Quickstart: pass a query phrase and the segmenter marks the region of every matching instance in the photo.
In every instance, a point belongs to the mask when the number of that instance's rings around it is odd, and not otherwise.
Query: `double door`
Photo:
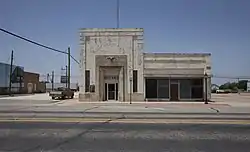
[[[118,83],[105,83],[105,99],[103,100],[110,101],[118,100]]]

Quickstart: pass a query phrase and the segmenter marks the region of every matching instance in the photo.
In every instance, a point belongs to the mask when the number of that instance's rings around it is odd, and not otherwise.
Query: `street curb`
[[[0,114],[12,114],[10,113],[17,114],[121,114],[138,115],[214,115],[221,115],[219,116],[227,115],[231,115],[246,116],[250,116],[250,113],[229,113],[211,112],[199,112],[195,113],[183,112],[166,112],[162,111],[156,112],[116,112],[98,111],[93,112],[89,111],[52,111],[23,111],[25,110],[20,111],[6,110],[2,110],[1,112],[0,110]],[[29,108],[28,106],[27,108]]]
[[[128,119],[143,120],[152,120],[150,119],[157,120],[165,120],[167,119],[172,120],[176,119],[185,120],[193,119],[198,120],[245,120],[250,121],[250,116],[246,118],[247,117],[237,117],[233,116],[229,117],[206,117],[202,116],[198,117],[176,116],[166,117],[144,117],[124,116],[124,119]],[[9,120],[24,119],[106,119],[117,118],[113,116],[83,116],[85,117],[81,116],[77,117],[71,116],[61,116],[63,117],[57,116],[34,116],[30,115],[32,116],[0,116],[0,120],[11,119]]]
[[[140,119],[142,120],[134,119],[119,118],[99,119],[88,119],[84,118],[74,119],[57,119],[59,118],[53,119],[44,118],[36,119],[38,118],[34,119],[21,118],[17,119],[0,119],[0,122],[35,122],[54,123],[132,123],[151,124],[162,124],[160,123],[167,124],[233,124],[250,125],[250,120],[214,120],[194,119],[189,119],[185,120],[181,119],[163,119],[165,120],[159,119]]]

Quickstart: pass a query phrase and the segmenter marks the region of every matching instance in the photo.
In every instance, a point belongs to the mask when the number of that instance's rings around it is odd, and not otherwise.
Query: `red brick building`
[[[24,85],[23,92],[26,93],[34,93],[38,91],[39,85],[40,84],[39,81],[39,74],[35,73],[28,72],[24,72],[24,80],[23,78]]]

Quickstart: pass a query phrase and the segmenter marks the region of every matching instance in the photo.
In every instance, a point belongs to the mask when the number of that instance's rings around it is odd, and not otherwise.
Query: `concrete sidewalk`
[[[180,104],[149,103],[135,103],[131,104],[127,103],[103,103],[100,102],[96,103],[81,103],[69,105],[60,104],[58,103],[54,104],[40,105],[41,106],[36,105],[26,106],[15,108],[10,107],[6,108],[0,107],[0,119],[3,120],[10,119],[10,120],[22,118],[30,119],[43,118],[51,118],[55,119],[60,118],[78,118],[105,119],[125,117],[131,119],[231,119],[250,120],[250,109],[248,108],[231,107],[226,105],[222,105],[215,107],[214,104],[199,104],[195,106],[184,106]]]
[[[74,98],[74,99],[59,101],[61,100],[53,100],[50,98],[48,93],[37,94],[29,95],[18,96],[10,97],[8,96],[0,98],[0,104],[7,103],[8,103],[12,104],[14,100],[18,101],[19,104],[28,103],[37,104],[42,103],[40,104],[49,103],[57,103],[63,106],[83,106],[86,104],[103,104],[108,105],[112,104],[114,105],[119,104],[117,105],[130,104],[127,102],[103,102],[98,101],[84,102],[79,102],[78,99],[78,92],[76,92]],[[212,94],[212,98],[211,100],[215,102],[209,102],[209,106],[216,107],[224,107],[228,106],[235,107],[249,107],[250,109],[250,93],[248,94],[244,93],[246,94]],[[205,102],[193,102],[189,101],[183,102],[177,101],[179,102],[142,102],[132,101],[132,105],[135,106],[139,105],[142,106],[153,106],[158,107],[171,106],[175,106],[196,107],[205,107],[208,106],[203,103]],[[7,101],[2,101],[5,100]]]
[[[229,119],[233,118],[242,119],[250,119],[250,100],[248,101],[249,96],[244,96],[244,100],[240,98],[239,102],[235,101],[241,96],[239,95],[232,95],[226,96],[227,102],[224,97],[219,95],[215,97],[222,100],[221,101],[211,102],[209,104],[205,104],[202,102],[138,102],[132,101],[132,105],[127,102],[79,102],[77,99],[77,94],[75,95],[76,99],[63,100],[51,100],[47,94],[38,94],[34,95],[19,97],[6,97],[6,99],[0,99],[0,118],[14,118],[25,117],[29,118],[46,117],[61,117],[65,118],[70,117],[83,118],[81,117],[98,118],[103,118],[119,117],[123,116],[135,118],[155,118],[179,118],[184,119],[193,118],[206,119],[210,118],[212,119],[225,118]],[[231,98],[231,100],[227,99],[227,98]]]

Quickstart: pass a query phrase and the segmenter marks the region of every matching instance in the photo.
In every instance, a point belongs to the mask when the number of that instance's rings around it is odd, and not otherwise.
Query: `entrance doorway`
[[[105,83],[105,100],[107,101],[111,101],[118,100],[118,83]]]
[[[173,101],[178,101],[179,99],[179,84],[177,83],[172,83],[170,89],[170,100]]]

